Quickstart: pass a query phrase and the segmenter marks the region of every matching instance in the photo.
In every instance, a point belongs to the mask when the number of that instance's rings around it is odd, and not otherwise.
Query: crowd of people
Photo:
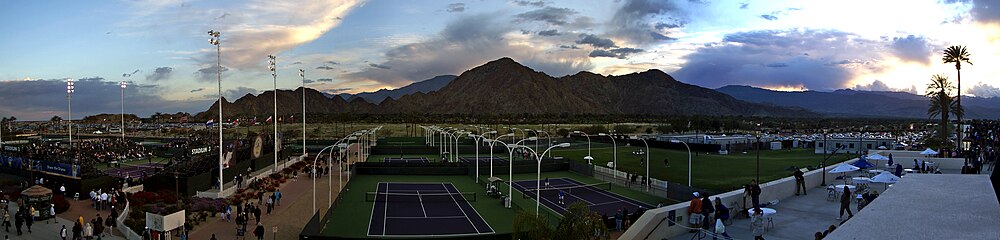
[[[95,163],[110,164],[115,161],[120,161],[126,159],[137,159],[146,158],[152,156],[152,151],[141,144],[137,142],[115,138],[99,138],[95,139],[87,139],[75,141],[72,148],[59,142],[53,142],[33,141],[23,146],[20,153],[14,153],[30,159],[53,161],[67,163]]]
[[[1000,121],[988,120],[974,120],[969,123],[969,127],[966,133],[966,139],[971,140],[969,150],[963,154],[965,161],[965,165],[962,170],[962,174],[980,174],[983,168],[995,163],[1000,155],[1000,127]]]

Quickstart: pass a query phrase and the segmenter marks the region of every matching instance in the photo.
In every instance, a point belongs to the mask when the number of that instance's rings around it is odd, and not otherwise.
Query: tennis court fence
[[[476,202],[476,192],[441,192],[421,193],[417,192],[411,193],[375,192],[366,192],[365,197],[365,201],[370,202],[374,202],[378,200],[389,202],[452,202],[463,198],[469,202]]]

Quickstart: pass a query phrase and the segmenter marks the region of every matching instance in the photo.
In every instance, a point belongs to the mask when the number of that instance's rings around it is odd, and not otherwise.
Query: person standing
[[[708,230],[710,229],[710,223],[712,223],[715,221],[711,221],[714,219],[713,214],[715,213],[715,209],[713,204],[711,200],[707,194],[702,196],[701,204],[702,208],[702,213],[703,217],[702,224],[703,229]]]
[[[751,224],[752,232],[754,236],[754,240],[764,240],[763,236],[764,230],[764,224],[762,214],[763,214],[762,210],[758,207],[753,207],[753,213],[751,217]]]
[[[280,202],[282,195],[280,191],[280,189],[276,189],[274,195],[275,193],[275,204],[278,206],[280,206]]]
[[[621,209],[618,209],[615,215],[614,214],[615,224],[616,224],[615,227],[616,231],[622,231],[622,223],[623,217]]]
[[[726,231],[725,226],[721,219],[716,218],[715,223],[715,235],[713,235],[713,240],[717,240],[718,236],[722,236],[726,238],[731,240],[732,238]]]
[[[67,228],[66,230],[65,225],[62,225],[62,227],[60,231],[60,236],[62,240],[66,240],[67,236]]]
[[[703,211],[702,205],[702,201],[698,192],[694,192],[693,195],[694,195],[691,201],[688,209],[689,217],[689,223],[691,224],[691,228],[694,228],[689,232],[698,232],[694,229],[700,228],[701,223],[703,220],[702,210]]]
[[[762,191],[759,184],[758,184],[756,180],[752,180],[750,187],[751,193],[751,199],[753,204],[752,208],[756,208],[760,206],[759,198],[760,200],[760,195]]]
[[[22,210],[17,210],[19,211],[15,213],[15,223],[16,231],[18,236],[22,235],[22,227],[24,219],[24,215]]]
[[[264,228],[262,224],[258,223],[258,224],[254,231],[254,235],[256,236],[258,240],[263,240],[264,236]]]
[[[57,219],[56,212],[54,206],[54,204],[51,204],[50,207],[50,214],[53,223],[57,223]],[[48,223],[48,220],[47,221]]]
[[[3,223],[2,223],[5,229],[5,232],[10,233],[9,228],[11,225],[9,211],[5,209],[3,213]]]
[[[848,186],[844,186],[843,190],[843,194],[841,195],[840,204],[839,216],[836,220],[842,220],[843,214],[845,210],[849,215],[849,218],[853,218],[853,214],[851,210],[850,209],[851,198],[853,197],[851,192]]]
[[[805,184],[804,173],[800,170],[802,169],[796,169],[795,173],[794,171],[794,176],[796,180],[796,191],[795,195],[797,196],[800,194],[800,190],[801,188],[801,192],[805,195],[807,195],[807,192]]]
[[[25,214],[25,222],[28,232],[28,233],[32,233],[31,228],[35,219],[34,220],[35,210],[33,206],[32,206],[29,211],[29,212]]]
[[[66,196],[66,189],[64,184],[62,184],[59,189],[61,195]]]

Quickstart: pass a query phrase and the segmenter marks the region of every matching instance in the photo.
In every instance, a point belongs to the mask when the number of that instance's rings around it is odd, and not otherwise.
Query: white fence
[[[601,166],[594,165],[594,171],[595,175],[594,177],[612,182],[620,186],[628,186],[630,189],[647,192],[647,189],[641,184],[642,180],[641,181],[642,176],[640,175],[638,180],[639,184],[625,184],[625,181],[629,181],[627,172],[625,172]],[[663,197],[667,197],[668,182],[666,181],[653,178],[649,178],[650,186],[648,192],[656,196]]]
[[[235,184],[231,184],[230,187],[226,188],[219,192],[213,189],[206,191],[197,191],[195,196],[199,197],[212,198],[224,198],[229,196],[233,194],[237,190],[237,186]],[[284,162],[279,162],[275,171],[278,172],[289,166],[302,160],[305,156],[299,156],[290,158]],[[273,170],[267,169],[260,169],[255,177],[258,178],[264,178],[271,174]]]
[[[141,240],[142,236],[136,233],[125,225],[123,222],[128,216],[130,212],[130,204],[126,201],[125,207],[122,210],[118,217],[115,219],[116,225],[118,229],[126,239],[133,240]]]

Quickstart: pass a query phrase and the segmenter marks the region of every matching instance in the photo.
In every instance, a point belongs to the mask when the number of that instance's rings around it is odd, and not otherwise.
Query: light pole
[[[476,183],[480,182],[479,181],[479,144],[480,138],[483,138],[483,136],[472,134],[474,133],[468,133],[468,136],[474,139],[476,151],[475,168],[476,168],[475,173],[475,175]],[[491,167],[492,169],[492,165],[491,163]],[[492,177],[492,173],[491,171],[491,175]],[[492,163],[492,158],[491,161]]]
[[[548,146],[552,146],[551,136],[545,131],[540,130],[536,130],[536,135],[537,137],[538,133],[542,133],[546,134],[546,138],[548,142]],[[549,152],[549,156],[551,159],[551,152]],[[537,146],[537,141],[536,144]]]
[[[218,180],[220,195],[222,191],[224,182],[223,177],[224,160],[223,159],[223,110],[222,112],[223,105],[223,101],[221,79],[221,73],[222,69],[221,64],[221,46],[220,37],[221,33],[213,30],[207,32],[212,37],[208,40],[210,44],[217,46],[217,70],[218,94],[219,98],[218,103],[218,115],[219,119],[218,123],[219,127],[219,165]]]
[[[512,197],[512,186],[514,182],[512,176],[513,156],[514,148],[515,150],[521,142],[532,139],[523,139],[513,144],[507,144],[500,140],[499,141],[500,136],[495,140],[490,140],[493,142],[497,142],[503,144],[508,150],[509,154],[509,158],[508,162],[509,166],[508,177],[509,184],[508,185],[508,197]],[[509,135],[513,137],[514,133],[510,133]],[[513,143],[513,138],[512,141]]]
[[[268,67],[272,74],[273,80],[273,96],[274,94],[273,103],[273,110],[274,110],[272,118],[273,122],[273,126],[274,148],[273,146],[274,154],[274,165],[272,169],[272,173],[277,172],[278,149],[279,147],[278,131],[277,129],[278,125],[277,106],[277,100],[276,77],[276,57],[272,55],[268,55],[269,60],[268,63]]]
[[[571,143],[561,143],[561,144],[550,146],[540,155],[534,150],[529,147],[520,145],[516,145],[513,147],[520,147],[527,148],[534,155],[537,162],[536,183],[535,195],[536,201],[536,217],[539,213],[540,201],[540,194],[539,190],[541,189],[540,169],[541,159],[541,155],[544,155],[552,149],[558,147],[563,147],[561,148],[569,147]]]
[[[760,124],[757,124],[758,128],[755,135],[756,137],[756,165],[756,178],[755,178],[757,183],[760,183],[759,174],[759,166],[760,160],[759,156],[760,150],[760,145],[761,135]]]
[[[74,91],[75,93],[74,79],[67,79],[67,90],[68,112],[68,117],[67,121],[68,125],[69,149],[72,151],[73,142],[72,125],[72,117],[71,96]]]
[[[122,98],[121,107],[121,130],[122,140],[124,143],[125,139],[125,122],[124,107],[125,103],[124,96],[125,90],[127,87],[127,82],[123,81],[120,82],[121,94],[121,100]]]
[[[645,139],[645,138],[640,137],[636,137],[640,140],[645,144],[646,148],[645,156],[646,158],[645,162],[646,168],[646,172],[645,176],[646,182],[646,190],[649,191],[649,181],[650,177],[649,172],[650,160],[649,162],[650,149],[648,143]]]
[[[824,160],[822,164],[823,165],[822,180],[821,186],[826,186],[825,177],[827,173],[826,170],[826,164],[827,152],[828,144],[827,139],[828,129],[825,128],[821,131],[823,131],[823,141],[824,139],[823,154]]]
[[[575,131],[572,133],[581,134],[582,134],[587,138],[588,142],[588,152],[587,156],[584,157],[585,160],[587,160],[589,165],[592,165],[592,162],[593,158],[591,154],[591,139],[590,139],[588,134],[582,131]]]
[[[302,79],[302,149],[302,158],[307,157],[306,142],[306,81],[304,76],[305,74],[303,69],[299,69],[299,74]]]
[[[493,151],[495,141],[493,140],[498,140],[502,138],[507,136],[511,136],[512,138],[513,134],[511,133],[503,135],[497,137],[493,139],[485,138],[484,142],[488,143],[490,148],[490,176],[492,177],[494,176],[493,165],[494,152]],[[492,132],[487,132],[490,133],[496,133],[496,131],[490,131]],[[511,160],[513,159],[508,159]]]
[[[339,140],[339,141],[332,145],[323,148],[317,155],[314,159],[313,166],[313,173],[317,172],[316,171],[316,163],[324,151],[331,148],[331,156],[332,154],[332,148],[339,147],[341,142],[351,137],[349,136]],[[316,212],[316,178],[319,177],[315,174],[312,175],[313,181],[313,212]],[[329,183],[332,189],[332,173],[330,176],[331,180]],[[332,168],[332,162],[327,164]],[[338,181],[340,178],[340,173],[338,173]],[[337,172],[342,172],[339,168]],[[332,193],[330,193],[330,198],[332,198]],[[332,205],[332,200],[330,200],[330,205]],[[342,188],[342,186],[339,187]]]
[[[687,148],[688,152],[688,186],[691,187],[692,185],[692,156],[691,151],[689,145],[685,142],[674,139],[670,140],[671,143],[681,143]],[[649,164],[648,159],[647,160],[647,164]],[[648,150],[647,153],[648,155]]]
[[[597,134],[600,136],[607,136],[612,140],[613,144],[613,160],[614,164],[613,165],[614,175],[613,180],[617,182],[618,173],[617,168],[617,148],[616,141],[612,135],[602,133]]]

